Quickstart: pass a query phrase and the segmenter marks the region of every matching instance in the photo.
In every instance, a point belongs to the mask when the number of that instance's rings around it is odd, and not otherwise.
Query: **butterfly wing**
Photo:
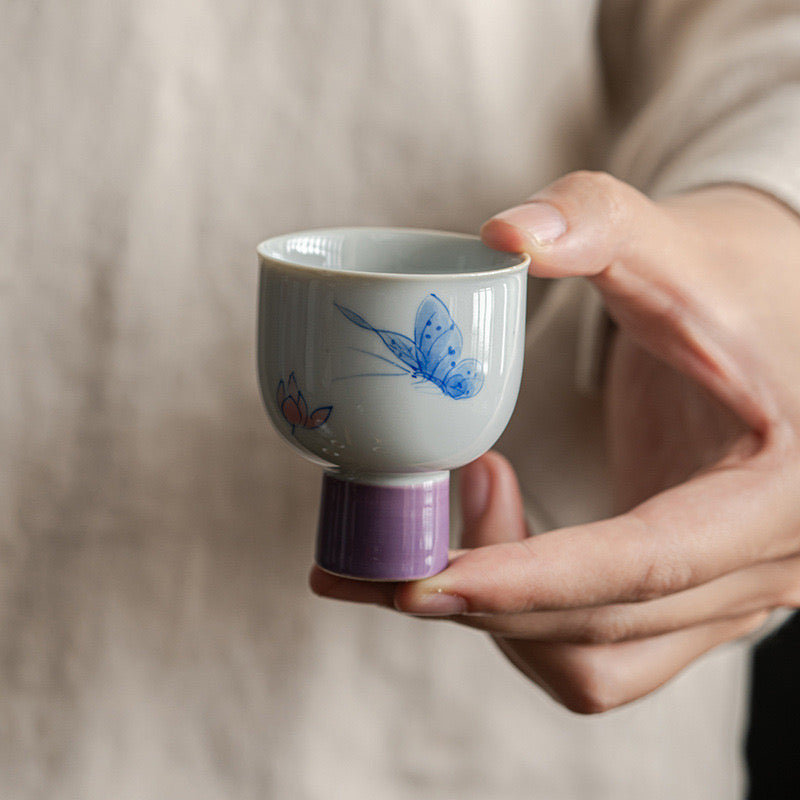
[[[473,397],[481,390],[484,382],[483,366],[477,359],[469,358],[456,363],[447,374],[443,381],[443,388],[446,394],[455,399],[465,399]]]
[[[418,358],[414,342],[408,337],[398,333],[386,330],[377,330],[375,331],[387,347],[394,355],[415,372],[418,370]]]
[[[420,355],[420,370],[424,376],[442,386],[445,377],[458,363],[463,345],[463,338],[461,332],[443,301],[434,294],[429,294],[418,307],[414,326],[415,343]]]
[[[386,347],[401,361],[415,372],[419,369],[419,358],[415,344],[409,337],[393,331],[376,328],[355,312],[337,304],[335,305],[347,319],[357,326],[374,333],[381,339]]]

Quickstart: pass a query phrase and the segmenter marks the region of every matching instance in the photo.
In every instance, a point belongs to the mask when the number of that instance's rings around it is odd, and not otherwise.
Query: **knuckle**
[[[587,170],[576,170],[568,173],[559,179],[555,185],[563,185],[570,188],[580,187],[584,190],[591,189],[596,191],[607,189],[611,191],[615,190],[617,186],[624,186],[623,182],[606,172],[598,170]]]
[[[652,560],[648,563],[643,570],[640,577],[631,588],[629,599],[634,602],[645,602],[659,598],[689,587],[692,583],[690,576],[686,574],[686,568],[672,563]]]
[[[566,194],[584,201],[591,198],[593,206],[600,209],[604,220],[612,227],[622,223],[627,217],[631,202],[634,196],[638,194],[632,187],[606,172],[582,170],[570,173],[562,178],[556,185],[559,190],[564,190]]]
[[[771,614],[771,610],[763,610],[751,616],[745,623],[744,632],[739,635],[748,636],[760,630],[769,620]]]
[[[783,590],[782,595],[777,605],[779,607],[793,608],[794,609],[800,608],[800,579],[795,583],[787,587]]]
[[[575,662],[568,690],[561,699],[567,709],[581,715],[592,715],[604,713],[621,705],[625,701],[620,695],[619,684],[608,669],[604,651],[586,649]]]
[[[785,573],[782,581],[783,585],[779,593],[777,605],[790,608],[800,608],[800,558],[794,557],[787,561]]]
[[[630,523],[637,528],[634,532],[640,542],[649,542],[650,546],[642,547],[639,552],[639,567],[629,585],[627,600],[633,602],[644,602],[662,597],[690,587],[696,583],[692,565],[686,558],[681,558],[679,554],[672,553],[645,518],[632,512],[627,516]]]
[[[613,606],[607,606],[592,611],[588,617],[577,638],[580,643],[593,645],[612,644],[627,640],[633,637],[634,633],[626,609]]]

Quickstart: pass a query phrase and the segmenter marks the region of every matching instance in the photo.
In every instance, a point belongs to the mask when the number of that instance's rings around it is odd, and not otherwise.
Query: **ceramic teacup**
[[[523,362],[527,256],[494,252],[476,237],[423,230],[378,228],[346,228],[291,233],[259,244],[258,373],[263,400],[273,424],[291,446],[324,467],[316,558],[322,569],[349,577],[378,580],[408,580],[430,576],[447,566],[449,538],[449,471],[477,458],[494,444],[507,424],[517,398]]]

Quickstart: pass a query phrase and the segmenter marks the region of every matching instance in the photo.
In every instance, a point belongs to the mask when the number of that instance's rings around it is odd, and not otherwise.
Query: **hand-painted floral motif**
[[[414,324],[414,338],[389,330],[376,328],[354,311],[336,304],[340,312],[352,323],[377,335],[396,360],[391,360],[377,354],[371,354],[401,370],[401,374],[408,374],[413,378],[432,383],[447,396],[456,399],[465,399],[473,397],[482,389],[484,381],[484,372],[482,364],[474,358],[461,359],[463,336],[444,302],[434,294],[429,294],[418,306]]]
[[[279,408],[283,416],[290,425],[294,436],[296,426],[311,430],[318,428],[326,422],[330,416],[333,406],[326,406],[320,407],[309,413],[307,403],[298,386],[294,373],[292,371],[286,383],[281,379],[278,385],[276,399]]]

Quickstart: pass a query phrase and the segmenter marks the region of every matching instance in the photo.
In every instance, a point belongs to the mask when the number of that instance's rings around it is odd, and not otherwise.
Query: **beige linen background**
[[[737,755],[745,677],[741,647],[719,650],[644,702],[597,719],[573,717],[513,671],[478,633],[313,598],[304,583],[311,560],[319,473],[280,444],[261,409],[254,374],[256,243],[267,236],[299,228],[345,224],[391,224],[475,231],[483,220],[570,168],[590,163],[596,125],[591,2],[408,0],[403,2],[280,0],[5,0],[0,7],[0,688],[0,798],[18,800],[135,799],[438,800],[734,798],[742,787]],[[544,324],[527,366],[523,416],[514,421],[514,439],[529,451],[522,478],[560,520],[584,517],[602,503],[601,483],[575,459],[589,439],[597,446],[597,404],[572,392],[574,313]]]

